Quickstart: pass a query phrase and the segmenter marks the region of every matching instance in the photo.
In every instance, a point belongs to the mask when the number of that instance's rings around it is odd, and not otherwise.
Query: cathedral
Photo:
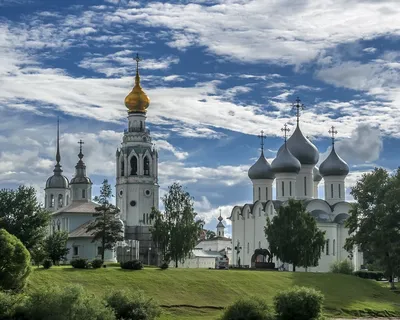
[[[329,271],[331,264],[337,261],[351,259],[356,270],[360,269],[362,261],[362,253],[355,249],[351,255],[343,247],[349,234],[344,222],[349,216],[350,205],[345,199],[346,192],[345,185],[345,179],[349,172],[349,168],[345,161],[338,155],[335,149],[335,134],[337,134],[333,126],[329,132],[332,136],[332,146],[329,156],[317,167],[319,159],[319,152],[315,146],[303,133],[300,127],[300,110],[304,107],[297,98],[295,106],[297,110],[297,125],[290,138],[286,139],[289,129],[286,124],[282,130],[285,135],[285,141],[270,165],[263,154],[264,137],[261,131],[261,155],[254,165],[249,168],[248,174],[253,186],[253,202],[239,206],[235,206],[232,210],[230,218],[232,222],[233,260],[230,264],[253,267],[259,262],[265,262],[265,257],[258,253],[263,252],[268,252],[269,246],[264,231],[267,216],[272,219],[281,206],[285,206],[290,198],[303,201],[307,211],[315,218],[319,229],[325,231],[326,244],[323,250],[317,267],[311,267],[306,271],[323,272]],[[273,257],[273,261],[278,268],[288,270],[291,266]],[[324,199],[318,199],[318,185],[324,179]],[[305,269],[295,267],[300,271]]]
[[[153,144],[149,129],[146,128],[146,114],[150,101],[140,84],[139,65],[139,57],[136,57],[137,66],[134,86],[131,92],[125,97],[125,105],[128,110],[128,125],[124,133],[121,146],[116,152],[116,204],[120,211],[120,219],[124,227],[124,241],[135,240],[140,240],[139,259],[156,265],[158,257],[152,245],[150,227],[152,222],[150,214],[153,207],[159,209],[158,160],[158,153]],[[86,173],[86,166],[83,160],[82,140],[80,143],[80,151],[78,155],[79,160],[75,168],[75,176],[70,180],[62,174],[58,125],[57,138],[56,163],[52,176],[47,179],[45,190],[45,208],[52,212],[52,218],[49,230],[50,234],[59,230],[67,231],[69,235],[67,246],[70,250],[66,261],[76,258],[94,259],[101,255],[100,243],[92,243],[93,236],[85,231],[94,218],[95,208],[98,204],[92,201],[92,182]],[[105,251],[105,261],[116,261],[116,254],[114,250]]]

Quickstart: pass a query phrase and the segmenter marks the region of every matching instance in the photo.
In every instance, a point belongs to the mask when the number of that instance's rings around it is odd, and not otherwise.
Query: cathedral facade
[[[356,270],[360,269],[362,261],[362,253],[356,249],[351,253],[347,252],[343,247],[349,234],[344,222],[349,216],[350,205],[346,200],[345,179],[349,172],[349,168],[345,161],[336,153],[333,136],[337,133],[332,126],[332,146],[329,156],[317,167],[319,159],[319,153],[316,147],[303,134],[300,128],[299,113],[302,106],[297,99],[297,125],[291,137],[286,140],[286,135],[289,130],[286,125],[282,130],[285,134],[285,141],[278,151],[275,159],[269,164],[263,154],[263,137],[261,133],[262,146],[261,155],[254,165],[250,167],[248,174],[253,186],[253,202],[239,206],[235,206],[232,210],[230,218],[232,222],[233,258],[232,264],[252,267],[257,262],[263,262],[265,257],[258,255],[259,249],[269,249],[269,245],[264,232],[267,216],[272,220],[281,206],[285,206],[290,198],[303,201],[307,211],[315,218],[319,229],[325,231],[326,244],[323,250],[317,267],[311,267],[306,271],[325,272],[329,271],[331,264],[337,261],[351,259]],[[276,267],[288,270],[291,266],[273,256]],[[318,185],[324,179],[324,199],[318,199]],[[295,267],[300,271],[305,269]]]

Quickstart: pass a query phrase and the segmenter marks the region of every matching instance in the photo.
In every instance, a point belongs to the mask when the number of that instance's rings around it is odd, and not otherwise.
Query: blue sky
[[[328,130],[333,124],[338,131],[337,152],[349,163],[351,170],[347,180],[348,191],[361,174],[379,165],[393,171],[399,165],[400,135],[400,8],[395,0],[367,0],[271,1],[231,0],[163,1],[48,1],[0,0],[0,187],[15,187],[20,184],[34,185],[42,198],[45,181],[53,172],[55,154],[56,118],[61,117],[61,153],[64,172],[71,179],[77,159],[79,138],[85,140],[84,151],[88,172],[94,183],[94,195],[98,192],[100,183],[107,177],[113,185],[115,153],[127,125],[124,98],[132,88],[135,69],[134,57],[137,51],[143,59],[141,63],[142,86],[151,99],[148,115],[148,124],[160,153],[159,173],[162,194],[173,181],[181,182],[194,197],[197,211],[208,222],[207,227],[215,229],[219,209],[226,218],[233,206],[251,201],[251,183],[247,176],[247,170],[259,156],[260,146],[257,136],[262,129],[267,134],[265,156],[271,161],[283,141],[280,129],[286,123],[294,130],[295,118],[291,105],[298,95],[306,107],[301,116],[301,128],[319,149],[322,161],[329,151],[330,141]]]

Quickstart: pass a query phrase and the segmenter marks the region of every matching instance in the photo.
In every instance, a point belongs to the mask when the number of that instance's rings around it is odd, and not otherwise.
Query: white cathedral
[[[158,257],[151,241],[150,227],[152,223],[150,216],[153,207],[159,209],[158,160],[158,153],[152,142],[150,132],[146,127],[146,114],[150,101],[140,85],[140,79],[138,67],[139,58],[137,57],[137,68],[134,87],[125,99],[125,105],[128,110],[128,128],[124,132],[123,140],[120,148],[116,152],[116,204],[120,209],[120,219],[124,226],[124,240],[140,240],[139,259],[156,265]],[[94,218],[95,208],[98,204],[92,201],[92,181],[86,174],[86,166],[83,160],[82,141],[80,141],[80,152],[75,174],[71,181],[62,174],[58,128],[57,138],[56,164],[52,176],[47,179],[45,190],[45,208],[52,212],[52,218],[49,230],[50,234],[58,230],[68,231],[69,237],[67,246],[70,250],[67,259],[82,258],[92,259],[100,257],[101,252],[100,243],[92,243],[93,236],[85,231]],[[105,252],[105,261],[115,261],[117,256],[113,249]]]
[[[350,254],[343,247],[349,234],[344,222],[349,216],[350,205],[345,199],[346,192],[345,185],[345,179],[349,172],[349,168],[345,161],[339,157],[335,150],[334,141],[334,135],[337,133],[332,126],[332,146],[329,156],[317,167],[319,159],[319,153],[314,144],[304,136],[300,128],[299,119],[302,106],[297,98],[295,106],[297,110],[297,125],[291,137],[286,140],[286,135],[289,130],[286,125],[282,130],[285,134],[285,141],[278,151],[275,159],[269,164],[263,154],[263,131],[260,135],[262,148],[260,157],[248,171],[248,175],[253,185],[253,202],[239,206],[235,206],[232,210],[230,218],[232,223],[233,260],[230,264],[254,267],[259,262],[265,262],[265,256],[260,255],[261,250],[268,252],[269,247],[264,230],[267,216],[272,219],[281,206],[285,206],[290,198],[303,201],[307,211],[315,218],[319,229],[325,231],[326,244],[323,250],[317,267],[311,267],[306,271],[323,272],[329,271],[331,264],[337,261],[351,259],[356,270],[360,269],[362,261],[362,253],[356,249]],[[291,270],[292,266],[273,257],[272,262],[279,268]],[[324,199],[318,199],[318,185],[324,178]],[[275,197],[273,197],[273,184],[275,188]],[[304,268],[295,268],[299,271],[304,271]]]

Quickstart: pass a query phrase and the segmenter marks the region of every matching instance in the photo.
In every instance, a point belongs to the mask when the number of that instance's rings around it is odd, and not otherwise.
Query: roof
[[[207,241],[221,240],[224,241],[232,241],[232,239],[231,238],[216,236],[210,239],[205,239],[200,242]]]
[[[251,180],[262,179],[274,179],[275,177],[274,173],[272,170],[271,166],[265,158],[263,152],[264,151],[262,151],[260,156],[256,163],[251,166],[248,171],[248,175]]]
[[[196,249],[196,248],[192,250],[192,254],[196,257],[200,257],[213,258],[219,257],[223,256],[217,251],[206,251],[202,249]]]
[[[93,236],[93,232],[88,233],[86,230],[89,225],[94,221],[91,220],[87,222],[86,222],[75,229],[69,233],[69,238],[83,238],[81,237],[88,238],[92,238]]]
[[[96,213],[96,212],[95,208],[99,206],[100,205],[96,203],[91,201],[81,200],[73,200],[70,205],[67,206],[62,208],[54,213],[54,215],[60,214],[63,213]]]

